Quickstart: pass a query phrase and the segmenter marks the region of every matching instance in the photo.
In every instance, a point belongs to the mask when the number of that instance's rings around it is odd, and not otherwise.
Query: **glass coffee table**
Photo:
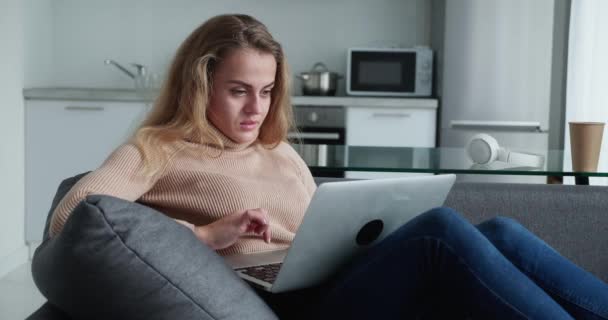
[[[608,177],[608,172],[587,172],[565,171],[563,167],[563,150],[547,150],[533,153],[544,156],[544,164],[539,167],[532,167],[512,165],[502,162],[495,162],[489,165],[474,164],[466,154],[464,148],[439,147],[435,148],[398,147],[357,146],[335,145],[293,145],[313,172],[321,173],[331,173],[351,171],[430,173],[437,174],[444,173],[467,174],[518,175],[532,175],[559,178],[566,176],[573,176],[577,184],[589,184],[589,177]]]

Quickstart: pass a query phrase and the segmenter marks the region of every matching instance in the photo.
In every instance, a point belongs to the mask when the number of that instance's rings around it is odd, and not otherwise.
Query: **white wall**
[[[24,0],[24,29],[25,37],[24,42],[25,52],[24,79],[25,87],[42,87],[52,85],[52,67],[54,64],[53,58],[54,38],[53,29],[53,0]]]
[[[0,217],[1,221],[0,226],[0,277],[18,265],[26,261],[28,253],[25,246],[24,237],[24,130],[23,126],[24,118],[23,100],[22,95],[24,67],[23,18],[23,4],[21,0],[0,0],[0,124]]]
[[[266,24],[277,39],[283,44],[293,73],[308,71],[316,61],[323,61],[333,71],[344,73],[346,49],[351,46],[372,44],[380,42],[397,43],[408,46],[430,44],[430,1],[424,0],[321,0],[299,1],[263,0],[256,1],[242,0],[227,1],[191,0],[166,1],[162,0],[104,0],[54,0],[52,4],[52,44],[43,45],[52,52],[52,62],[46,63],[52,74],[46,86],[109,87],[132,87],[131,80],[114,68],[103,64],[104,59],[111,58],[123,63],[138,62],[151,66],[155,71],[165,71],[177,47],[190,32],[206,19],[217,14],[235,12],[251,14]],[[27,79],[26,86],[43,85],[40,81]],[[47,50],[40,50],[39,57],[48,58]]]
[[[608,22],[603,16],[608,10],[608,2],[601,0],[574,0],[572,4],[568,64],[567,97],[565,118],[564,155],[564,170],[572,170],[572,161],[570,143],[570,133],[568,121],[608,122],[608,98],[605,91],[608,86],[608,62],[605,58],[608,53],[608,40],[606,36],[608,29]],[[604,129],[598,166],[598,171],[605,173],[608,169],[608,135]],[[608,185],[608,178],[602,177],[590,177],[590,185]],[[574,178],[568,177],[563,181],[570,184],[574,182]]]

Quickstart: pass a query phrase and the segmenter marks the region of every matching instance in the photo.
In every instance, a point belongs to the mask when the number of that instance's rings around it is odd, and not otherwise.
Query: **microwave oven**
[[[347,55],[347,66],[346,91],[347,95],[372,96],[409,96],[413,97],[430,96],[432,91],[433,61],[433,51],[426,47],[416,47],[412,48],[349,48]]]

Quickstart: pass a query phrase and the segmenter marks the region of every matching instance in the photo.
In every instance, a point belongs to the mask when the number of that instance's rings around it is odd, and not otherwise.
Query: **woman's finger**
[[[264,209],[258,208],[260,209],[252,209],[248,210],[245,214],[246,219],[244,220],[249,220],[248,228],[247,229],[249,232],[252,231],[257,234],[262,236],[265,242],[270,243],[271,236],[270,235],[268,218],[267,211]]]
[[[264,240],[268,243],[270,242],[270,226],[269,224],[261,225],[258,224],[255,229],[254,232],[257,234],[262,236]]]
[[[258,234],[262,234],[268,227],[270,225],[266,224],[260,224],[256,223],[254,227],[254,232]]]
[[[267,243],[270,243],[271,239],[271,232],[269,226],[263,234],[264,241]]]
[[[254,222],[260,225],[266,225],[268,224],[267,213],[261,209],[251,209],[246,211],[244,215],[243,215],[245,219],[244,220],[248,223]]]

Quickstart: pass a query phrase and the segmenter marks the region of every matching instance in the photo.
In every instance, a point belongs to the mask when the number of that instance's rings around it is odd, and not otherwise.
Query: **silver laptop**
[[[443,205],[445,199],[455,180],[455,175],[442,175],[323,183],[318,187],[312,198],[303,220],[289,249],[251,254],[241,254],[226,256],[226,260],[242,278],[265,290],[276,293],[308,287],[321,283],[359,252],[375,245],[392,232],[416,216],[432,208]]]

